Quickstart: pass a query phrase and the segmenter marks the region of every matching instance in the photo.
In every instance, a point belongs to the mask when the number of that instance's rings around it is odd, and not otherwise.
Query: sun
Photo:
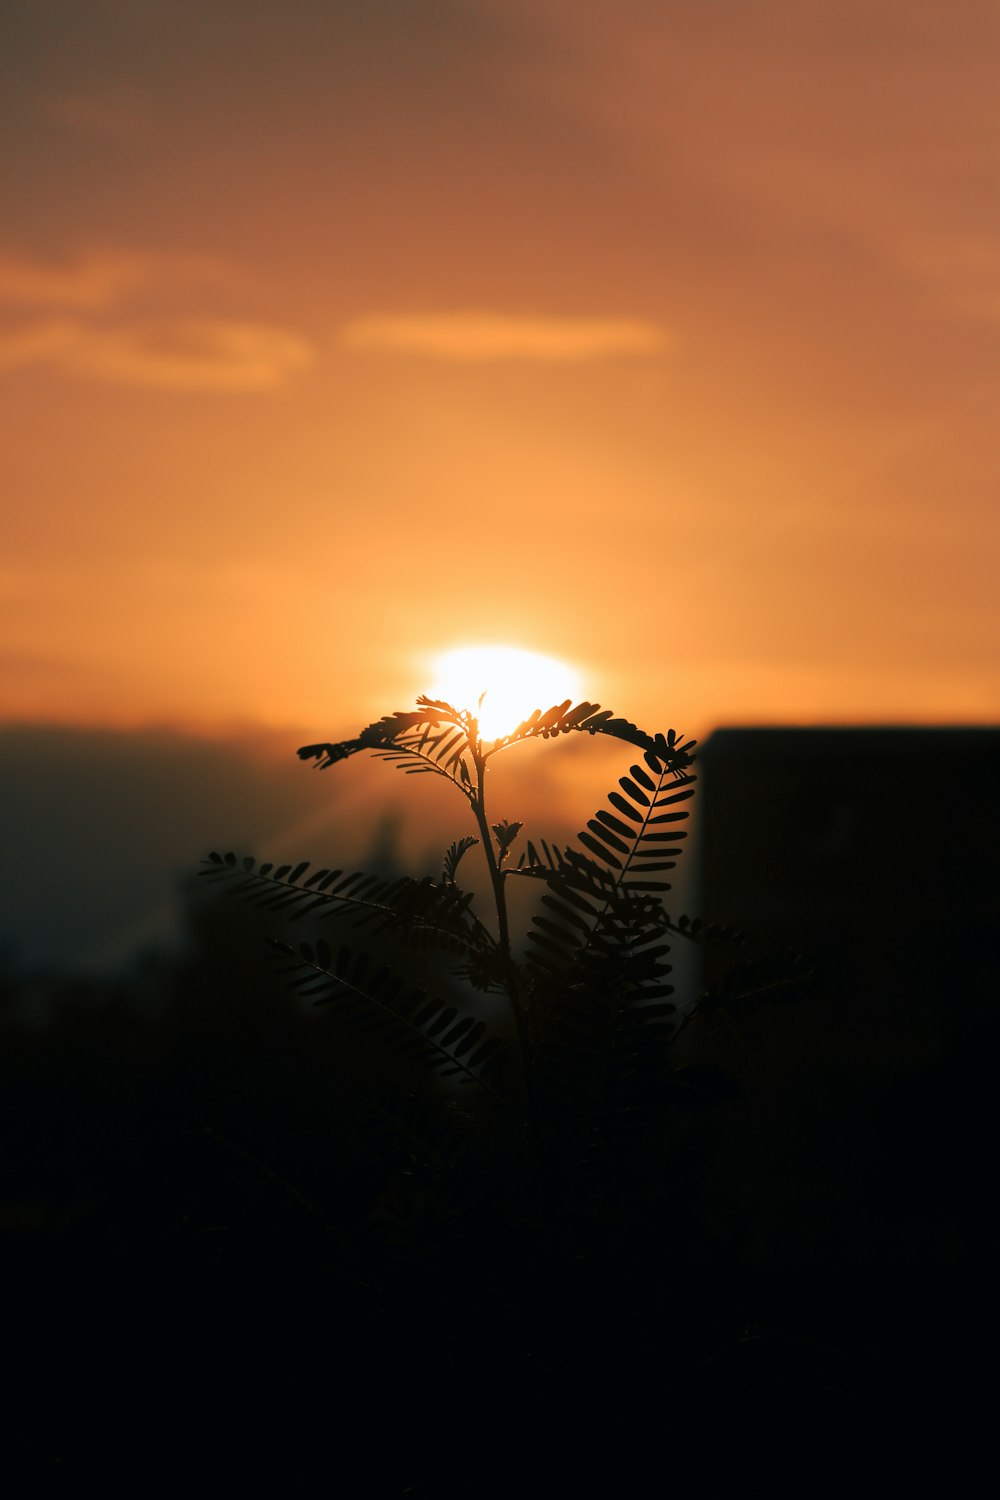
[[[427,695],[477,713],[482,740],[491,741],[510,733],[538,707],[544,710],[568,699],[576,701],[580,698],[579,676],[573,667],[560,660],[518,648],[499,645],[483,645],[451,650],[437,657],[433,663],[434,681]]]

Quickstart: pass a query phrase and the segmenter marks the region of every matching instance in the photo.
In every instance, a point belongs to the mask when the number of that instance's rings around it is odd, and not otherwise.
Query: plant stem
[[[508,915],[507,911],[504,872],[500,869],[486,812],[485,799],[485,779],[486,767],[479,740],[475,738],[471,742],[472,755],[476,771],[477,782],[476,791],[472,803],[489,872],[497,916],[499,949],[504,967],[513,978]],[[512,993],[512,999],[516,1000],[516,995]]]
[[[485,791],[486,764],[478,734],[478,724],[473,719],[469,739],[470,747],[476,772],[476,789],[472,802],[490,877],[497,917],[498,935],[498,950],[503,979],[511,1004],[521,1053],[529,1116],[529,1133],[534,1131],[534,1117],[528,1016],[522,999],[517,972],[512,956],[506,898],[506,876],[498,861],[486,810]]]

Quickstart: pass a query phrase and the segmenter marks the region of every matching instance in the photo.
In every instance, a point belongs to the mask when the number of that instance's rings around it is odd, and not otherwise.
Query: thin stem
[[[483,755],[476,719],[471,720],[469,734],[469,742],[476,773],[476,790],[472,802],[490,877],[497,917],[498,933],[498,952],[505,985],[510,999],[520,1048],[527,1099],[529,1135],[534,1136],[535,1123],[528,1015],[523,1003],[517,971],[512,956],[505,886],[506,876],[498,861],[486,810],[485,783],[487,757]]]
[[[485,759],[481,751],[481,744],[474,732],[470,737],[470,745],[477,778],[476,790],[472,803],[489,872],[497,916],[499,948],[505,967],[510,969],[512,965],[508,915],[506,903],[505,876],[498,862],[486,812],[485,797]]]

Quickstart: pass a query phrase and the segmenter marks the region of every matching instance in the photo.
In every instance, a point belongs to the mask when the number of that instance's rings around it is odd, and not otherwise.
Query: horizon
[[[0,952],[7,980],[126,975],[146,958],[176,956],[184,947],[195,874],[211,849],[276,860],[334,862],[345,868],[371,868],[372,862],[438,878],[447,839],[466,833],[466,810],[438,784],[412,783],[368,756],[320,773],[296,759],[295,745],[274,733],[255,740],[244,732],[200,737],[175,730],[0,724],[0,817],[6,836]],[[626,745],[580,735],[552,745],[526,745],[491,773],[494,812],[525,822],[525,837],[570,843],[635,756]],[[1000,742],[1000,725],[870,725],[804,726],[722,725],[695,746],[697,785],[689,844],[674,874],[674,902],[698,911],[704,871],[701,862],[700,821],[709,765],[722,763],[724,778],[750,763],[745,752],[778,747],[783,765],[793,747],[823,751],[842,736],[846,747],[885,754],[887,741],[919,751],[930,743]],[[483,877],[473,858],[463,876],[480,895]],[[884,815],[890,826],[897,812],[887,804]],[[908,752],[899,763],[902,772],[913,758]],[[979,860],[970,837],[967,857]]]

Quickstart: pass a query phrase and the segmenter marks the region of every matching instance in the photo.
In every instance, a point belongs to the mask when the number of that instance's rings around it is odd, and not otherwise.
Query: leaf
[[[499,851],[503,854],[507,852],[517,837],[523,825],[521,821],[509,822],[506,818],[501,821],[490,826],[496,838]]]
[[[584,830],[578,834],[579,841],[606,864],[617,869],[622,869],[622,862],[601,843]]]
[[[624,824],[620,820],[601,808],[596,815],[597,819],[623,838],[634,839],[635,831]],[[635,814],[637,820],[639,815]]]
[[[442,1046],[454,1049],[455,1043],[459,1042],[475,1024],[473,1017],[462,1017],[441,1038]],[[456,1056],[461,1055],[456,1052]]]
[[[587,916],[580,915],[579,911],[573,911],[567,903],[566,899],[570,893],[563,890],[561,900],[557,899],[551,892],[546,892],[542,897],[542,903],[555,913],[562,922],[578,929],[589,936],[593,929],[595,914],[590,907],[580,903]]]
[[[561,922],[555,922],[540,913],[535,916],[533,926],[539,931],[550,935],[558,944],[568,947],[579,946],[583,939]],[[590,927],[583,926],[583,937],[587,939],[590,935]]]
[[[636,822],[642,822],[642,815],[624,798],[618,793],[613,791],[609,793],[609,799],[614,806],[632,820]]]
[[[325,769],[357,752],[362,746],[359,739],[337,743],[319,743],[298,748],[297,754],[300,759],[315,759],[318,763],[316,768]]]
[[[635,782],[627,777],[621,777],[619,783],[622,788],[634,802],[641,806],[650,806],[650,800]]]
[[[653,792],[657,789],[657,785],[643,769],[642,767],[636,764],[630,768],[632,778],[642,786],[646,791]],[[658,779],[662,774],[658,766],[657,771]]]
[[[657,802],[658,807],[693,798],[694,792],[692,784],[696,778],[686,777],[671,784],[675,788],[679,786],[690,788],[685,790],[674,790],[671,794],[658,797]]]
[[[468,850],[479,843],[479,839],[472,836],[464,836],[449,845],[444,857],[444,867],[443,882],[448,885],[454,885],[458,865]]]
[[[470,910],[472,897],[453,883],[437,885],[428,878],[398,877],[387,881],[362,872],[320,871],[303,879],[307,866],[274,868],[266,864],[247,872],[247,862],[207,861],[204,876],[226,883],[231,893],[266,911],[284,913],[294,923],[314,913],[389,934],[412,946],[432,947],[476,956],[477,961],[494,940]]]
[[[626,855],[630,854],[630,844],[625,842],[597,819],[588,821],[588,828],[594,835],[602,840],[609,846],[619,852]]]
[[[425,1026],[428,1036],[435,1036],[452,1022],[458,1014],[457,1008],[453,1006],[447,1006],[437,1011],[432,1022]]]
[[[526,739],[534,737],[551,738],[574,731],[609,735],[638,747],[653,757],[653,762],[647,761],[659,773],[661,769],[680,775],[691,762],[695,741],[678,746],[676,733],[650,735],[627,720],[613,715],[612,710],[602,710],[599,704],[582,703],[574,707],[568,699],[543,713],[536,709],[512,734],[497,741],[487,753],[487,757]]]
[[[314,744],[301,747],[298,752],[299,758],[315,760],[320,768],[327,768],[363,750],[370,750],[410,774],[434,773],[447,777],[467,796],[471,796],[472,784],[460,756],[468,745],[470,720],[467,714],[444,702],[420,696],[416,711],[391,713],[368,725],[353,739],[339,742]]]
[[[469,1028],[453,1047],[456,1057],[460,1057],[477,1045],[484,1036],[487,1029],[486,1022],[482,1020],[470,1021]]]

